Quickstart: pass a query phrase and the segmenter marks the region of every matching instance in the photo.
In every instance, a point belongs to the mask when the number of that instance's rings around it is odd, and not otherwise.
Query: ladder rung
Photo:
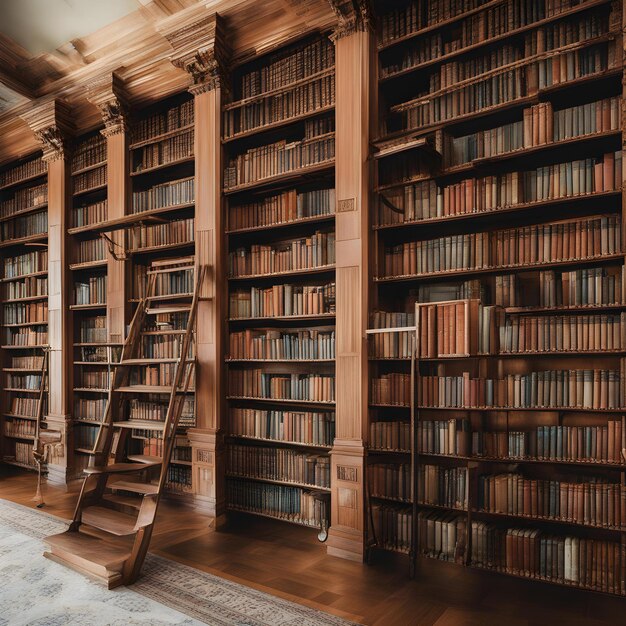
[[[183,265],[175,267],[167,267],[162,269],[148,270],[146,275],[155,275],[185,271],[193,271],[195,266],[191,265],[187,266]]]
[[[188,299],[193,297],[193,293],[187,293],[163,294],[150,296],[146,297],[146,301],[161,301],[179,299]]]
[[[128,458],[131,461],[141,463],[162,463],[162,459],[161,457],[146,455],[129,455]]]
[[[113,422],[114,427],[121,428],[125,428],[145,430],[151,430],[160,431],[164,430],[165,424],[166,423],[155,420],[129,420],[125,421]],[[160,459],[154,462],[161,463]],[[129,460],[134,460],[130,456]]]
[[[120,490],[147,495],[152,494],[156,494],[158,491],[158,485],[150,483],[145,483],[130,481],[118,481],[107,484],[107,488],[114,490]]]
[[[141,385],[132,385],[130,386],[119,387],[113,390],[122,393],[168,394],[172,392],[173,386]],[[184,389],[177,389],[176,393],[184,393]],[[193,389],[189,389],[188,392],[193,392]]]
[[[162,307],[148,307],[145,312],[150,315],[165,314],[178,313],[189,312],[191,307],[187,305],[178,305],[180,306]]]

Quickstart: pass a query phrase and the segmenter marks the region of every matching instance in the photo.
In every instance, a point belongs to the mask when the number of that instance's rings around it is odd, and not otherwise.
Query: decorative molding
[[[331,7],[337,19],[338,23],[331,36],[331,40],[335,41],[356,32],[364,32],[368,30],[372,27],[373,15],[370,5],[369,0],[328,0]]]
[[[43,153],[42,157],[44,161],[49,162],[65,158],[68,154],[70,146],[70,138],[73,128],[70,116],[69,106],[63,101],[55,99],[38,103],[28,111],[19,116],[30,128],[41,145]]]
[[[115,71],[87,85],[87,99],[98,108],[102,117],[105,127],[100,133],[106,137],[128,131],[130,114],[124,82]]]
[[[163,22],[160,26],[160,30],[174,50],[170,58],[173,65],[186,71],[192,79],[192,85],[188,88],[192,94],[196,95],[219,88],[226,88],[229,83],[226,79],[228,62],[230,55],[230,50],[226,42],[224,22],[220,15],[216,13],[208,13],[206,8],[202,7],[186,14],[183,21],[177,15]]]

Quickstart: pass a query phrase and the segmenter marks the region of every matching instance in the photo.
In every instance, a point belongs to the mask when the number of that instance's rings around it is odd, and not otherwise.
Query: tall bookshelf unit
[[[29,469],[37,469],[32,453],[38,418],[38,405],[42,386],[47,382],[42,376],[44,353],[48,343],[48,297],[47,208],[48,194],[46,165],[38,153],[12,165],[0,173],[0,252],[2,267],[1,289],[2,305],[2,413],[2,458],[4,462]],[[46,415],[47,395],[44,390],[42,416]]]
[[[194,105],[190,94],[182,94],[137,112],[131,129],[130,172],[132,190],[131,211],[138,219],[126,231],[127,250],[131,260],[130,300],[133,305],[146,295],[149,273],[159,262],[179,258],[195,258],[194,227],[195,193],[194,188]],[[165,385],[179,355],[180,342],[185,332],[187,312],[155,315],[155,325],[142,331],[141,350],[142,357],[159,359],[158,363],[138,365],[130,378],[144,384]],[[195,425],[195,403],[192,391],[179,424],[179,430],[168,473],[166,488],[168,496],[185,500],[192,494],[191,448],[185,430]],[[153,306],[175,307],[177,303],[188,303],[194,288],[193,273],[185,268],[160,277],[158,295],[151,301]],[[162,449],[162,419],[152,419],[152,425],[144,419],[142,428],[132,429],[132,444],[140,454],[153,455]],[[130,414],[125,418],[131,421],[151,412],[165,415],[168,396],[162,393],[148,394],[138,392],[130,404]]]
[[[330,520],[330,448],[334,440],[335,372],[335,245],[334,233],[335,77],[334,46],[327,36],[313,35],[234,68],[232,73],[231,100],[223,106],[224,192],[228,245],[228,338],[226,342],[227,396],[229,415],[226,473],[227,508],[320,528],[324,537]]]
[[[622,3],[537,0],[532,2],[400,2],[379,7],[379,140],[375,154],[377,206],[372,225],[376,259],[373,325],[399,331],[371,334],[370,440],[368,457],[369,547],[408,552],[413,560],[429,557],[515,576],[619,595],[625,595],[626,539],[625,402],[623,382],[624,262],[622,180]]]

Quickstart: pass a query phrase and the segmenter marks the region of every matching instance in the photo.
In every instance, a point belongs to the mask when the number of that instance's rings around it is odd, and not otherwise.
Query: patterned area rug
[[[305,607],[151,554],[147,557],[140,580],[130,588],[121,587],[111,591],[74,571],[43,557],[43,537],[63,531],[67,525],[57,517],[0,499],[0,626],[156,626],[209,624],[219,626],[348,626],[351,622]]]

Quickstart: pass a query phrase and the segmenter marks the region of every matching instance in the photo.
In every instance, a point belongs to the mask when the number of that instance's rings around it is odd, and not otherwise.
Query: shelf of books
[[[13,163],[0,172],[0,239],[2,271],[0,286],[2,305],[2,434],[2,460],[6,463],[29,469],[37,469],[33,456],[33,447],[38,419],[46,415],[47,394],[45,390],[42,397],[43,407],[39,406],[42,385],[47,385],[42,369],[48,338],[48,295],[47,206],[48,193],[46,164],[39,155],[33,155],[17,163]]]
[[[93,452],[99,425],[103,418],[108,398],[113,363],[118,352],[107,344],[107,252],[104,239],[87,227],[107,221],[107,145],[105,137],[96,131],[78,139],[71,159],[72,199],[71,234],[72,245],[71,249],[70,268],[72,276],[72,294],[70,308],[72,312],[74,333],[73,401],[74,411],[73,417],[74,465],[76,476],[81,476],[83,469],[89,465]]]
[[[368,548],[408,553],[413,567],[432,558],[515,576],[617,595],[626,595],[626,431],[624,254],[622,192],[622,11],[621,4],[592,0],[470,2],[432,1],[379,3],[379,140],[375,148],[377,209],[371,220],[375,251],[374,302],[370,333],[370,426],[367,473]]]
[[[135,302],[147,295],[148,281],[158,262],[174,258],[193,258],[195,250],[194,237],[194,105],[192,96],[186,92],[138,112],[131,130],[130,158],[132,197],[131,212],[135,219],[126,224],[126,245],[131,262],[130,301]],[[194,288],[194,271],[187,264],[174,271],[168,271],[157,276],[156,292],[150,305],[163,307],[163,313],[150,315],[151,325],[144,328],[141,339],[141,357],[149,362],[132,367],[131,384],[160,386],[170,384],[187,324],[188,308]],[[122,419],[142,421],[143,427],[132,428],[128,444],[136,455],[162,456],[162,424],[167,410],[167,397],[162,394],[137,393],[126,405],[128,414]],[[187,428],[195,426],[195,402],[192,388],[186,399],[168,473],[166,491],[167,497],[186,499],[192,494],[191,445],[186,435]],[[146,420],[150,420],[154,427],[146,426]]]
[[[335,276],[334,110],[335,98],[334,46],[327,36],[314,35],[233,69],[232,100],[223,107],[223,142],[226,153],[224,187],[228,248],[228,337],[226,358],[229,417],[226,490],[228,508],[325,530],[330,521],[330,449],[334,440]]]

